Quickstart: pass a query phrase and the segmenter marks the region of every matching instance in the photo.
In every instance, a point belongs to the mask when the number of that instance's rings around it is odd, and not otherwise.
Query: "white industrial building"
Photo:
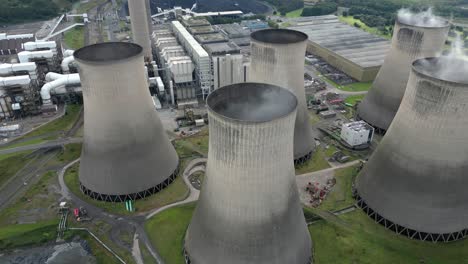
[[[242,82],[246,82],[247,78],[247,73],[248,69],[246,65],[244,65],[244,60],[243,56],[240,52],[240,48],[232,42],[223,42],[221,43],[217,43],[205,44],[204,46],[207,51],[210,55],[212,63],[213,73],[213,89],[215,90],[221,87]]]
[[[352,147],[360,146],[367,144],[371,144],[373,138],[374,132],[374,128],[365,122],[363,121],[358,121],[356,122],[347,123],[342,125],[341,135],[341,139],[345,142]]]
[[[181,44],[185,49],[193,61],[195,65],[195,73],[204,99],[211,92],[212,82],[211,60],[207,52],[203,48],[179,21],[173,21],[171,24],[174,33],[176,37]]]

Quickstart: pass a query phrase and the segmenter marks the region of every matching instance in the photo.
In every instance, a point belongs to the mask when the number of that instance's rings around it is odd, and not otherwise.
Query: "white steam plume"
[[[422,27],[442,27],[446,25],[447,21],[440,17],[433,15],[433,8],[428,8],[426,11],[415,13],[408,9],[400,9],[398,12],[398,20],[405,24]]]

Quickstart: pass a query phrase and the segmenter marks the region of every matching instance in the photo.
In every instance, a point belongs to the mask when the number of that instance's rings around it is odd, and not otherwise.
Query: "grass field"
[[[31,160],[27,157],[31,152],[27,151],[10,155],[6,156],[5,158],[0,160],[0,186],[4,184]]]
[[[77,50],[85,45],[84,34],[84,28],[82,27],[76,27],[64,33],[64,41],[67,47],[71,49]]]
[[[65,115],[25,135],[15,140],[17,141],[22,140],[19,142],[15,143],[15,141],[8,145],[0,148],[1,149],[8,149],[22,146],[39,144],[44,143],[50,140],[55,140],[62,134],[71,129],[78,117],[81,110],[81,105],[68,105]],[[1,154],[0,159],[1,161]]]
[[[326,159],[327,159],[325,152],[323,148],[319,146],[315,151],[313,154],[312,158],[304,164],[297,166],[296,167],[296,175],[298,175],[308,173],[325,169],[330,168],[330,166],[327,161]]]
[[[352,26],[354,26],[355,23],[359,24],[361,29],[367,32],[387,39],[391,39],[392,36],[389,34],[384,34],[379,30],[376,28],[370,27],[368,26],[360,20],[355,18],[351,16],[347,16],[347,17],[340,16],[339,19],[339,20]]]
[[[22,224],[2,226],[0,228],[0,252],[6,250],[12,249],[14,248],[42,244],[54,240],[56,237],[56,231],[58,223],[58,220],[52,220],[54,221],[49,221],[32,224]]]
[[[295,10],[294,10],[285,14],[287,15],[284,17],[291,18],[295,18],[300,17],[303,11],[303,8]]]
[[[365,95],[351,95],[353,96],[349,96],[345,99],[345,103],[353,105],[353,106],[358,102],[362,101],[364,99]]]
[[[184,236],[195,208],[195,204],[188,204],[186,205],[180,206],[173,209],[169,209],[162,212],[145,223],[145,229],[153,245],[162,257],[166,264],[184,264],[184,258],[182,252],[182,248]]]
[[[29,133],[22,137],[23,138],[38,136],[49,133],[57,131],[61,131],[65,132],[72,128],[73,125],[77,119],[81,109],[82,105],[78,105],[72,104],[74,105],[67,105],[67,111],[64,116],[45,125],[36,130]]]
[[[89,0],[88,2],[84,3],[80,3],[80,4],[77,9],[77,13],[85,13],[89,11],[91,9],[95,8],[99,5],[104,3],[108,1],[109,0]]]
[[[181,168],[180,174],[176,179],[176,180],[163,190],[156,194],[144,199],[138,200],[134,202],[135,212],[129,212],[126,210],[125,203],[112,203],[99,201],[92,199],[85,195],[80,191],[78,173],[79,175],[79,164],[76,164],[68,169],[64,177],[65,183],[72,192],[87,202],[97,206],[111,213],[123,215],[129,215],[143,212],[159,208],[165,205],[173,203],[184,199],[188,194],[188,190],[181,176],[184,164]]]
[[[319,209],[332,211],[342,209],[355,203],[355,201],[352,197],[352,189],[351,187],[358,172],[358,166],[354,166],[352,167],[336,170],[335,173],[336,184],[327,196],[326,200],[320,205]]]

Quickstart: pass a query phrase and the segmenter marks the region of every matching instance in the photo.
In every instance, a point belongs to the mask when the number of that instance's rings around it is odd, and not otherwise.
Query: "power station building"
[[[382,131],[386,131],[389,127],[399,107],[405,91],[412,63],[417,59],[436,56],[442,52],[451,25],[446,21],[440,18],[433,18],[437,21],[431,25],[430,18],[425,22],[424,18],[421,19],[422,24],[417,20],[413,20],[405,21],[402,17],[398,17],[395,25],[391,48],[385,59],[384,64],[378,74],[368,94],[358,108],[358,113],[359,117],[368,123]]]
[[[307,52],[318,56],[337,69],[345,73],[349,76],[361,82],[369,82],[374,80],[378,72],[384,61],[385,56],[390,48],[390,44],[388,40],[368,33],[362,30],[339,21],[338,17],[333,15],[309,17],[295,19],[295,25],[287,28],[302,32],[308,35],[309,39],[307,47]]]
[[[76,51],[74,55],[78,64],[83,93],[84,109],[84,133],[79,176],[81,190],[87,195],[95,199],[112,202],[121,202],[143,198],[155,193],[166,187],[176,178],[179,160],[177,154],[166,133],[155,109],[148,87],[143,58],[144,54],[141,46],[130,43],[111,42],[88,46]]]
[[[460,239],[468,236],[468,193],[466,189],[468,182],[467,172],[468,164],[468,154],[467,150],[468,134],[465,129],[468,125],[468,77],[466,73],[468,62],[456,59],[442,57],[416,60],[413,65],[405,94],[394,120],[380,144],[358,177],[356,183],[359,206],[373,219],[387,228],[410,238],[436,242],[446,242]]]
[[[287,90],[273,85],[252,83],[243,83],[220,88],[211,93],[207,100],[210,131],[208,160],[205,179],[197,206],[186,234],[185,243],[186,263],[197,264],[282,264],[286,263],[297,264],[311,264],[311,240],[302,211],[295,179],[295,173],[292,159],[295,116],[298,103],[295,95]]]
[[[287,88],[297,96],[298,100],[298,106],[295,126],[294,145],[294,159],[296,163],[302,163],[307,160],[310,159],[315,148],[315,141],[312,132],[306,101],[304,83],[304,59],[308,36],[303,33],[297,31],[282,29],[273,30],[269,29],[252,32],[251,61],[249,81],[276,85]]]

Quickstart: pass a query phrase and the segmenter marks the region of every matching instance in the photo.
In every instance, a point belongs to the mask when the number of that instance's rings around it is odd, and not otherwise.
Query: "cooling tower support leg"
[[[439,234],[435,233],[429,233],[421,232],[401,226],[383,217],[368,206],[366,202],[356,193],[357,206],[361,208],[364,212],[376,222],[382,225],[387,229],[392,231],[400,235],[403,235],[411,239],[418,240],[433,242],[433,243],[440,242],[450,242],[460,240],[465,238],[468,234],[468,229],[463,230],[458,232],[450,233]]]
[[[306,162],[311,159],[313,152],[312,150],[311,152],[310,152],[304,156],[294,160],[294,164],[296,165],[300,165],[305,163]]]
[[[136,193],[129,194],[125,195],[117,195],[101,194],[93,191],[87,188],[80,183],[80,190],[86,195],[96,200],[110,202],[119,203],[127,201],[132,199],[132,201],[142,199],[157,193],[161,191],[170,185],[176,178],[178,174],[179,170],[179,165],[176,170],[163,182],[149,189]]]

